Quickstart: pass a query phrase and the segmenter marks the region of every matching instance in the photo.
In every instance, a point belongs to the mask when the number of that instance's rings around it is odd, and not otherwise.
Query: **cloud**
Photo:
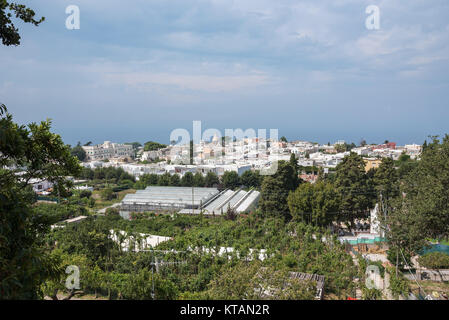
[[[24,118],[50,113],[60,124],[68,116],[77,123],[84,123],[86,111],[90,114],[89,120],[102,131],[102,123],[114,118],[119,124],[123,117],[118,104],[125,105],[130,114],[145,115],[149,118],[160,117],[151,124],[160,128],[170,126],[177,118],[206,117],[236,121],[257,121],[268,123],[277,120],[279,126],[290,123],[292,131],[299,130],[297,120],[303,116],[320,118],[328,127],[329,132],[340,129],[334,123],[360,121],[380,105],[389,105],[400,118],[392,127],[399,125],[405,133],[417,117],[431,123],[430,116],[438,113],[438,119],[447,119],[449,110],[445,104],[448,100],[449,66],[449,4],[448,0],[416,0],[402,1],[380,0],[278,0],[136,0],[128,4],[118,0],[101,1],[77,0],[81,13],[81,30],[65,30],[65,6],[73,3],[69,0],[26,1],[38,14],[47,18],[38,28],[18,23],[23,42],[19,48],[0,48],[0,97],[17,108]],[[373,31],[365,29],[365,8],[373,3],[380,7],[381,29]],[[165,116],[159,111],[168,106],[177,112],[175,117]],[[316,125],[301,124],[305,129],[315,130]],[[212,104],[219,111],[207,113]],[[257,113],[259,109],[270,110],[267,114]],[[247,114],[239,119],[231,118],[242,113]]]
[[[255,88],[264,86],[270,83],[269,77],[264,74],[253,74],[228,76],[210,75],[203,75],[193,74],[189,75],[166,73],[134,72],[117,73],[110,72],[103,75],[106,82],[121,84],[143,90],[150,90],[157,86],[163,86],[174,87],[177,89],[210,92],[224,92],[239,91],[251,88]]]

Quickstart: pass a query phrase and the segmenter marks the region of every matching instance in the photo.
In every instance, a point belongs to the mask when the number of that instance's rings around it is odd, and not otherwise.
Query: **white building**
[[[407,155],[410,155],[412,159],[414,159],[418,157],[421,154],[422,150],[422,145],[413,144],[411,145],[406,145],[405,144],[404,149]]]
[[[33,191],[37,193],[39,193],[47,190],[53,187],[53,183],[47,180],[37,179],[31,179],[29,182],[30,185],[32,185]]]
[[[91,146],[84,146],[82,147],[86,153],[87,157],[87,160],[101,160],[113,158],[128,157],[134,157],[134,151],[132,145],[128,145],[116,143],[113,143],[109,141],[106,141],[102,144]]]

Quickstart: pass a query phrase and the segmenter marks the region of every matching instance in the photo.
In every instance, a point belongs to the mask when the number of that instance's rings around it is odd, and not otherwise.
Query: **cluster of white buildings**
[[[132,145],[121,144],[117,143],[113,143],[109,141],[106,141],[102,144],[95,145],[89,146],[84,146],[82,147],[86,153],[87,160],[101,160],[117,158],[132,158],[135,152]]]
[[[338,152],[338,146],[346,143],[338,140],[334,145],[323,145],[306,141],[293,141],[289,142],[275,141],[271,139],[247,138],[235,141],[228,141],[222,146],[222,140],[215,136],[210,142],[202,141],[193,145],[193,164],[191,164],[190,145],[172,145],[159,150],[145,151],[141,148],[137,152],[136,162],[123,162],[120,157],[133,155],[134,151],[131,145],[124,145],[107,142],[101,145],[84,147],[90,161],[84,163],[83,166],[93,168],[111,166],[120,167],[137,178],[144,174],[178,174],[182,177],[185,173],[190,172],[194,174],[198,172],[204,175],[211,171],[221,177],[227,171],[233,171],[241,175],[248,170],[263,170],[270,167],[277,160],[290,160],[291,154],[295,154],[298,160],[298,165],[306,167],[321,167],[327,169],[335,168],[350,152]],[[396,161],[404,152],[414,159],[420,156],[422,145],[414,145],[397,146],[394,142],[380,145],[366,145],[350,150],[362,156],[375,167],[378,160],[384,157],[389,157]],[[161,161],[145,164],[141,163],[145,160],[150,161],[157,159]],[[107,158],[111,159],[108,162],[101,161]]]

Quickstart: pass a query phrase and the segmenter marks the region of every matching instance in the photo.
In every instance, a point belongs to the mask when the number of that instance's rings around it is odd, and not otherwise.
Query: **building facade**
[[[92,146],[84,146],[82,147],[86,153],[87,160],[101,160],[113,158],[130,157],[134,157],[134,151],[132,145],[128,145],[115,143],[108,141],[103,142],[105,143]]]

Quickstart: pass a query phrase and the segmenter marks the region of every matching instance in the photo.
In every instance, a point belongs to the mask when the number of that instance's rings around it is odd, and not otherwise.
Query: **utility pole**
[[[150,249],[152,250],[141,250],[144,251],[150,251],[152,252],[153,260],[154,261],[149,264],[153,267],[151,268],[152,272],[152,291],[151,295],[153,300],[155,300],[155,289],[154,272],[154,268],[156,268],[156,273],[159,273],[160,267],[166,265],[170,265],[187,264],[187,261],[176,261],[170,262],[162,260],[161,261],[155,256],[155,252],[160,252],[167,253],[167,251],[161,250],[156,250]],[[180,251],[176,253],[182,252],[186,252],[184,251]]]

